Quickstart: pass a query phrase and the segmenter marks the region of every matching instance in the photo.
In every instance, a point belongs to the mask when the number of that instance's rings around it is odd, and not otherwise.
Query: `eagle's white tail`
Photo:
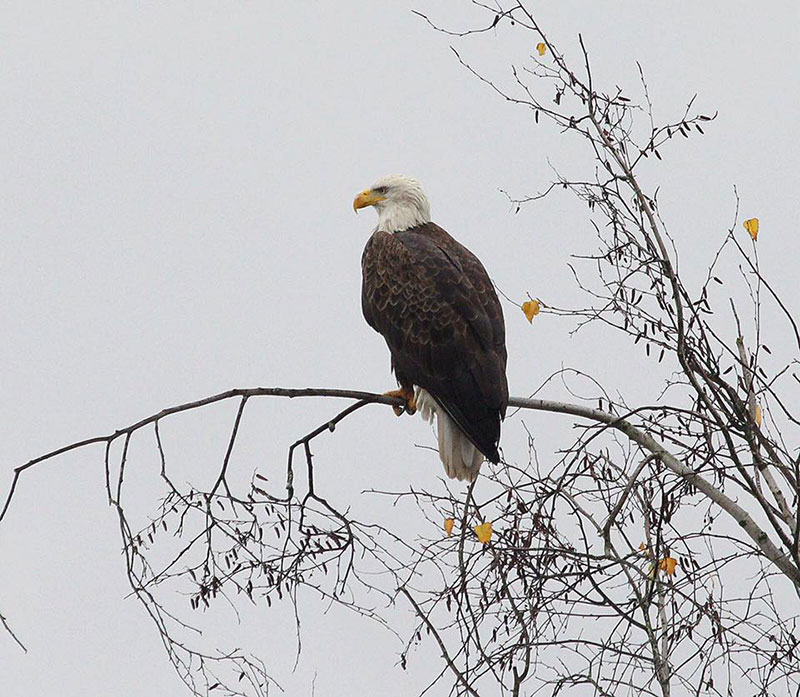
[[[417,387],[415,391],[415,399],[417,408],[423,418],[432,424],[435,414],[440,457],[448,477],[457,479],[461,481],[474,481],[478,475],[484,456],[467,437],[450,416],[425,389]]]

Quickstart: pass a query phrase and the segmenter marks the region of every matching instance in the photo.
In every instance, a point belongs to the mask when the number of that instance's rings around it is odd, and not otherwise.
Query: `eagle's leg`
[[[384,393],[384,396],[400,398],[406,402],[406,406],[393,405],[392,407],[396,415],[400,416],[405,412],[413,415],[416,411],[416,405],[413,388],[405,386],[396,390],[392,390]]]

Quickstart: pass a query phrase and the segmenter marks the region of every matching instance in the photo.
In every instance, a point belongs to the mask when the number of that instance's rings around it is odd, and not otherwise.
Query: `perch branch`
[[[781,570],[796,586],[800,588],[800,570],[792,562],[791,557],[784,553],[743,508],[702,476],[683,463],[650,435],[623,418],[608,412],[579,405],[541,399],[511,398],[509,407],[568,414],[604,424],[621,432],[645,450],[660,459],[671,470],[706,496],[731,516],[767,558]],[[121,436],[128,438],[135,431],[169,416],[233,398],[248,399],[252,397],[331,397],[360,400],[363,404],[374,403],[395,406],[403,406],[402,400],[379,394],[360,391],[322,388],[253,388],[230,390],[202,399],[170,407],[140,420],[111,434],[79,441],[33,459],[15,469],[12,483],[0,516],[1,523],[9,507],[22,473],[34,466],[70,451],[99,443],[109,444]]]

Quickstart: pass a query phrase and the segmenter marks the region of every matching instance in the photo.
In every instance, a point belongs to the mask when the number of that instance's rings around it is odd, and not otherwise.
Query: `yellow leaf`
[[[486,522],[482,524],[475,527],[474,530],[478,538],[481,543],[486,544],[491,540],[492,534],[492,526],[491,522]]]
[[[546,52],[546,44],[542,42],[541,42],[537,44],[536,49],[539,55],[540,56],[544,56]]]
[[[454,518],[446,518],[444,521],[444,530],[449,537],[452,533],[454,525]]]
[[[759,222],[758,218],[752,218],[744,221],[743,225],[753,240],[753,241],[757,241],[758,234],[759,230]]]
[[[673,576],[675,573],[677,564],[677,560],[671,557],[666,557],[659,562],[659,570],[666,572],[668,576]]]
[[[651,554],[650,550],[646,547],[644,542],[641,542],[639,546],[639,551],[643,552],[645,556],[645,557],[650,558]]]
[[[540,302],[536,299],[535,299],[524,302],[521,307],[528,320],[531,324],[533,319],[540,311]]]
[[[758,427],[761,427],[762,421],[762,411],[760,405],[756,403],[755,409],[754,418]]]

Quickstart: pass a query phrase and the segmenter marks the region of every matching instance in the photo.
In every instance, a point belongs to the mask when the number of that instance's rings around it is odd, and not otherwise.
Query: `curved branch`
[[[108,445],[121,436],[128,435],[145,426],[156,423],[165,417],[237,397],[245,400],[251,397],[266,396],[274,396],[291,398],[304,397],[329,397],[364,400],[368,403],[386,404],[392,406],[405,406],[403,400],[369,392],[323,388],[254,388],[240,389],[236,388],[208,397],[167,408],[155,414],[146,417],[135,423],[120,429],[111,434],[94,437],[72,443],[35,458],[15,468],[11,486],[0,514],[0,523],[4,519],[22,473],[34,466],[63,454],[91,445],[101,443]]]
[[[793,564],[790,557],[779,549],[769,538],[766,532],[760,528],[746,511],[734,501],[693,470],[682,463],[651,436],[625,420],[613,414],[584,406],[547,400],[513,398],[508,404],[515,407],[559,413],[565,413],[602,423],[623,433],[632,441],[661,460],[667,467],[709,498],[734,519],[767,558],[775,564],[796,586],[800,587],[800,571]]]

